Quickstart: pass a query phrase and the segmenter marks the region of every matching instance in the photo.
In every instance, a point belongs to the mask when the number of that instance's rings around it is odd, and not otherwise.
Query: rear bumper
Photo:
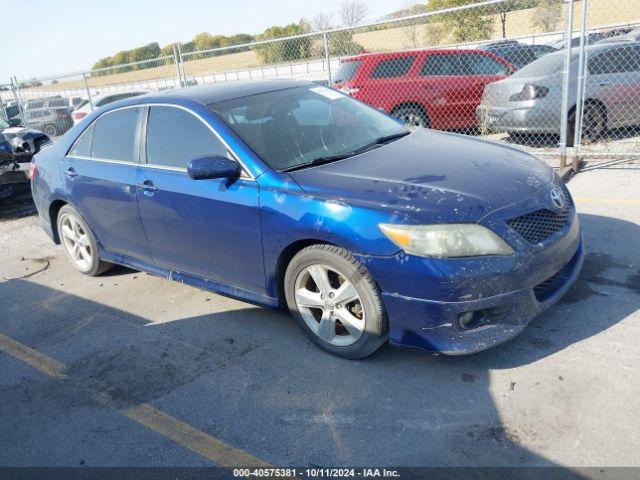
[[[479,125],[490,131],[499,132],[546,133],[547,134],[559,134],[560,130],[560,110],[559,105],[550,109],[541,106],[501,107],[495,106],[479,105],[476,110],[476,115]]]

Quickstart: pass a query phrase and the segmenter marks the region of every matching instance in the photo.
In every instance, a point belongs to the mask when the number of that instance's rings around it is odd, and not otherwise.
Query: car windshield
[[[334,75],[333,79],[334,83],[340,83],[345,82],[352,79],[360,66],[361,66],[362,62],[361,60],[351,60],[347,61],[343,61],[340,65],[337,71]]]
[[[250,147],[263,161],[275,170],[288,170],[322,162],[337,160],[359,153],[361,149],[372,148],[409,133],[399,122],[378,111],[334,90],[323,87],[296,87],[214,103],[211,107]]]

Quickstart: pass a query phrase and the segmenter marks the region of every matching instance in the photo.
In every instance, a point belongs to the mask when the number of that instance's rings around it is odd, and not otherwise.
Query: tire
[[[423,109],[417,106],[407,105],[409,106],[402,106],[397,108],[393,111],[393,115],[402,120],[407,124],[413,126],[419,127],[428,128],[430,123],[428,115]]]
[[[379,288],[370,273],[347,250],[331,245],[319,244],[304,248],[294,256],[287,267],[284,280],[284,290],[287,306],[301,329],[316,346],[333,355],[349,359],[359,359],[369,356],[387,341],[388,323],[382,304]],[[316,284],[316,278],[321,280]]]
[[[606,124],[606,112],[603,106],[597,103],[585,103],[583,112],[582,137],[582,144],[594,143],[605,135],[607,129]],[[574,108],[569,114],[568,122],[567,143],[567,147],[573,147],[575,143],[575,132],[576,112]]]
[[[92,276],[96,276],[101,274],[113,267],[113,264],[101,260],[98,255],[98,245],[95,237],[85,221],[73,207],[66,205],[59,210],[57,218],[57,228],[60,240],[63,247],[68,258],[74,267],[84,274]]]
[[[53,124],[48,124],[44,126],[43,131],[46,134],[50,137],[54,137],[58,135],[58,131],[57,127]]]

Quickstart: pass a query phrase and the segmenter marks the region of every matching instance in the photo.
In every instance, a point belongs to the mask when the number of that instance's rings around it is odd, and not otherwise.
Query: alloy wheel
[[[305,267],[298,275],[295,282],[295,302],[301,316],[310,329],[322,340],[336,346],[348,346],[357,342],[364,333],[366,324],[365,313],[361,299],[355,287],[339,272],[332,267],[321,264],[316,264]]]
[[[64,214],[60,221],[62,242],[70,258],[80,270],[86,270],[90,268],[93,258],[93,254],[87,232],[75,216],[68,214]]]

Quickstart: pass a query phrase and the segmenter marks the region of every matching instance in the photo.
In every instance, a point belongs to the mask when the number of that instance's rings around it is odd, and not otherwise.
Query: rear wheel
[[[315,345],[331,354],[345,358],[353,359],[364,358],[378,349],[387,340],[387,321],[382,306],[379,289],[367,269],[342,248],[329,245],[313,245],[300,251],[291,261],[285,274],[285,294],[288,306],[303,331]]]
[[[583,144],[588,144],[596,142],[604,136],[606,132],[606,113],[602,105],[595,103],[586,103],[584,106],[581,136]],[[574,146],[575,140],[575,133],[576,113],[575,108],[569,113],[567,139],[567,146]]]
[[[394,110],[393,115],[402,120],[409,125],[418,127],[429,128],[429,118],[427,113],[421,108],[417,106],[411,105],[406,106],[401,106]]]
[[[93,276],[99,275],[110,269],[113,265],[107,262],[102,261],[98,256],[97,242],[93,234],[86,223],[78,213],[70,205],[65,205],[60,209],[57,219],[57,227],[59,236],[64,249],[67,256],[76,269],[83,273]]]

